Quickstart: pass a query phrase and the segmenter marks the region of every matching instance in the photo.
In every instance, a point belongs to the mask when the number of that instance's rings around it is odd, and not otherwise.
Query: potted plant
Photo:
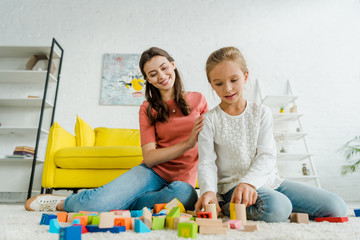
[[[340,150],[340,151],[344,152],[345,157],[348,164],[342,166],[342,175],[345,175],[349,173],[353,173],[360,169],[360,136],[356,136],[356,137],[346,143]]]

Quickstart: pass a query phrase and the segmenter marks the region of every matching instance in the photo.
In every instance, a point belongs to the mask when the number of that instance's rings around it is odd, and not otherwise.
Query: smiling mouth
[[[159,83],[160,84],[164,86],[168,84],[170,80],[170,78],[167,79]]]
[[[231,99],[237,94],[233,93],[235,94],[224,96],[224,97],[228,99]]]

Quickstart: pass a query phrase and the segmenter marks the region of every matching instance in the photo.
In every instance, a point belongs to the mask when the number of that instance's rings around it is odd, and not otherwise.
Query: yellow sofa
[[[42,186],[48,194],[53,189],[71,189],[75,191],[82,188],[94,188],[99,187],[111,181],[132,168],[140,164],[143,160],[140,139],[140,131],[136,129],[104,128],[97,128],[93,130],[87,123],[78,117],[75,127],[75,136],[68,132],[55,122],[50,130],[43,171],[42,180]]]

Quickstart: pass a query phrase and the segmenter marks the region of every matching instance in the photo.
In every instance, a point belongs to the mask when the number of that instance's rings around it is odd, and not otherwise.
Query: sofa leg
[[[46,189],[45,192],[45,194],[52,194],[53,193],[53,189]]]
[[[73,193],[75,194],[78,193],[78,189],[73,189]]]

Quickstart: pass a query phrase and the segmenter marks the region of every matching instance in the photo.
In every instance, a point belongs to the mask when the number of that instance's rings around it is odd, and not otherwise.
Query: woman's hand
[[[252,205],[256,202],[258,195],[255,189],[255,187],[249,184],[245,183],[241,183],[237,185],[233,192],[230,202],[232,203],[239,204],[241,203],[246,205],[247,207]]]
[[[214,203],[218,206],[216,207],[218,215],[221,211],[221,210],[218,203],[217,198],[215,193],[211,191],[207,191],[209,192],[204,193],[198,200],[195,205],[195,210],[197,213],[201,211],[206,206],[204,205]]]
[[[202,128],[204,124],[203,122],[204,118],[203,114],[196,119],[191,133],[189,137],[186,141],[186,144],[191,148],[195,147],[196,144],[198,140],[198,135],[202,129]]]

